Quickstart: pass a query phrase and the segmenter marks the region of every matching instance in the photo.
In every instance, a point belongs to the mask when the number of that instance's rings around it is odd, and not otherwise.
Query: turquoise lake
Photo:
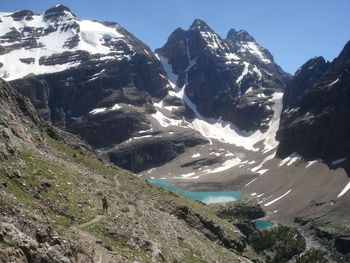
[[[264,221],[255,221],[255,225],[258,229],[263,230],[270,229],[268,228],[274,227],[277,225],[275,224],[270,222]]]
[[[200,201],[206,204],[218,203],[223,202],[227,202],[241,200],[242,196],[242,192],[237,191],[233,191],[211,192],[188,192],[179,190],[175,188],[169,183],[164,179],[162,180],[153,179],[149,179],[148,181],[153,184],[168,190],[179,193],[190,199]]]

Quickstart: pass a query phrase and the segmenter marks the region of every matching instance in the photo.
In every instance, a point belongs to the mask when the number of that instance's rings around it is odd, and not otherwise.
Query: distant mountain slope
[[[231,30],[226,39],[222,39],[201,20],[196,20],[187,32],[179,28],[170,36],[167,44],[155,54],[141,42],[116,23],[80,20],[66,6],[58,5],[38,15],[26,10],[2,15],[0,44],[2,51],[0,58],[2,73],[18,91],[29,97],[42,117],[57,126],[79,135],[96,148],[107,152],[117,164],[134,171],[141,171],[170,161],[188,148],[205,143],[214,137],[256,151],[255,143],[265,142],[264,150],[276,147],[277,143],[274,139],[279,120],[282,92],[289,78],[274,62],[271,53],[259,46],[247,32]],[[214,132],[207,128],[214,121],[216,126],[224,125],[229,127],[227,132]],[[161,145],[165,155],[146,153]],[[130,153],[124,145],[132,145],[134,151]]]
[[[331,63],[326,63],[323,58],[316,58],[309,61],[298,70],[286,91],[284,99],[284,108],[281,120],[281,125],[278,134],[278,138],[280,142],[277,154],[282,157],[287,156],[295,151],[308,159],[321,159],[333,167],[343,166],[349,169],[350,153],[350,123],[349,119],[350,113],[350,91],[349,87],[350,79],[350,42],[348,42],[338,57]]]
[[[78,19],[67,7],[59,5],[46,11],[39,16],[29,11],[21,11],[11,14],[2,15],[0,25],[2,34],[0,44],[1,53],[0,58],[1,71],[6,80],[13,80],[12,85],[23,94],[29,97],[42,117],[57,126],[65,128],[82,136],[97,148],[108,147],[128,139],[139,130],[146,130],[151,127],[145,116],[145,112],[152,111],[152,107],[148,106],[152,102],[152,98],[164,97],[167,92],[168,81],[159,61],[149,48],[117,24],[109,22],[98,22]],[[104,121],[92,121],[103,115]],[[103,133],[105,138],[98,138]],[[119,127],[119,132],[114,131]]]
[[[41,74],[57,72],[65,70],[69,68],[76,67],[89,61],[96,65],[104,64],[108,60],[131,60],[136,53],[140,53],[148,55],[149,49],[129,33],[116,23],[91,21],[78,19],[68,8],[62,5],[57,6],[47,10],[42,14],[35,14],[29,10],[25,10],[3,15],[1,15],[0,30],[0,59],[2,66],[0,69],[0,77],[9,80],[17,79],[25,76],[29,74]]]
[[[172,72],[178,75],[177,83],[179,88],[183,88],[186,95],[196,106],[200,114],[206,117],[221,118],[225,121],[230,121],[242,130],[256,130],[267,131],[268,123],[273,114],[270,100],[274,92],[283,91],[289,78],[288,74],[284,73],[274,62],[271,54],[265,49],[259,46],[247,32],[230,30],[226,39],[223,39],[217,34],[203,21],[197,19],[187,31],[179,28],[173,32],[164,46],[156,51],[172,68]]]

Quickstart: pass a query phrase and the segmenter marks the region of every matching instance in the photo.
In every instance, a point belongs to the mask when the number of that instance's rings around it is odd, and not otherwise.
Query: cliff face
[[[292,80],[286,91],[284,102],[284,110],[281,117],[281,123],[277,138],[280,142],[277,152],[279,156],[284,157],[294,152],[298,152],[308,159],[322,159],[332,166],[336,167],[339,165],[349,168],[348,162],[350,155],[349,149],[350,145],[349,135],[350,129],[350,123],[348,118],[350,111],[350,89],[348,88],[350,79],[350,43],[347,43],[340,55],[331,63],[325,63],[323,58],[312,59],[308,62],[300,69]]]
[[[0,139],[0,155],[2,159],[6,158],[17,153],[22,148],[22,142],[33,143],[37,143],[41,141],[42,137],[40,133],[43,122],[38,116],[34,108],[28,98],[20,95],[14,90],[4,81],[0,78],[0,101],[1,105],[0,110],[0,122],[1,126]]]
[[[166,44],[155,52],[172,68],[172,73],[177,75],[177,84],[179,88],[183,88],[186,95],[196,106],[200,114],[206,117],[221,118],[226,121],[230,121],[243,130],[266,130],[267,119],[271,119],[273,112],[270,108],[269,100],[274,92],[282,91],[290,77],[280,69],[269,52],[257,44],[254,39],[247,32],[242,30],[238,32],[233,29],[229,31],[226,39],[222,38],[211,29],[204,21],[197,19],[188,30],[178,29],[171,34]]]
[[[85,137],[95,147],[107,147],[125,140],[126,134],[111,135],[104,141],[95,140],[85,134],[86,125],[78,121],[84,117],[88,119],[94,109],[106,109],[113,111],[120,109],[116,104],[124,104],[142,108],[155,98],[163,98],[167,92],[166,86],[168,82],[164,78],[164,73],[160,63],[148,47],[116,23],[91,21],[78,19],[67,7],[60,5],[50,9],[39,15],[29,11],[21,11],[1,16],[0,56],[1,63],[0,74],[5,80],[12,81],[12,85],[21,93],[30,98],[38,112],[44,119],[61,128],[66,128],[70,131]],[[145,128],[144,117],[134,119],[132,112],[129,117],[125,111],[125,117],[115,116],[109,116],[109,121],[114,121],[117,126],[129,126],[128,132],[133,132]],[[90,130],[100,133],[106,130],[105,137],[113,132],[114,127],[94,123]]]

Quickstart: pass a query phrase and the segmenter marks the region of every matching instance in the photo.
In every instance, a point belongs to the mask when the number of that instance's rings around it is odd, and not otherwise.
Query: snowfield
[[[14,29],[22,34],[20,42],[12,42],[5,39],[0,40],[0,46],[6,47],[24,42],[29,39],[33,38],[36,43],[37,47],[29,48],[16,48],[0,56],[0,61],[3,65],[0,69],[0,76],[8,81],[24,77],[29,74],[39,74],[59,72],[78,65],[81,63],[77,62],[49,65],[44,65],[39,62],[40,58],[47,57],[68,51],[73,52],[80,50],[89,52],[91,54],[101,54],[101,60],[106,59],[121,59],[125,58],[130,59],[130,54],[133,51],[125,36],[117,31],[121,28],[117,26],[108,27],[98,22],[86,20],[80,20],[68,11],[64,11],[64,15],[60,17],[58,22],[45,19],[44,14],[38,15],[33,15],[33,20],[27,20],[15,21],[12,16],[13,13],[0,13],[1,20],[0,27],[0,35],[4,35]],[[111,43],[121,41],[126,43],[130,50],[127,55],[122,51],[109,55],[114,49],[106,46],[106,42]],[[44,30],[57,27],[57,30],[45,35],[43,34],[37,38],[35,32],[28,33],[24,28],[31,28]],[[73,47],[66,46],[76,36],[79,40],[77,46]],[[21,59],[31,59],[30,63],[21,62]]]

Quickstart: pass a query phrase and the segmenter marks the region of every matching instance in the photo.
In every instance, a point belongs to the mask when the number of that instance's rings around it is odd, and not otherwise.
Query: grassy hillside
[[[73,149],[45,135],[39,147],[32,143],[25,143],[22,149],[14,155],[0,161],[0,199],[3,225],[0,243],[0,259],[6,260],[22,254],[21,260],[15,262],[39,262],[40,257],[52,260],[47,262],[99,262],[134,262],[248,262],[257,258],[256,254],[243,240],[242,235],[235,227],[219,218],[206,206],[152,185],[128,172],[102,162],[89,155]],[[102,213],[101,197],[107,194],[111,205],[107,215]],[[61,258],[48,255],[49,247],[56,247],[56,252]],[[25,229],[30,224],[33,229]],[[43,228],[46,233],[40,234]],[[10,230],[3,229],[7,225]]]

